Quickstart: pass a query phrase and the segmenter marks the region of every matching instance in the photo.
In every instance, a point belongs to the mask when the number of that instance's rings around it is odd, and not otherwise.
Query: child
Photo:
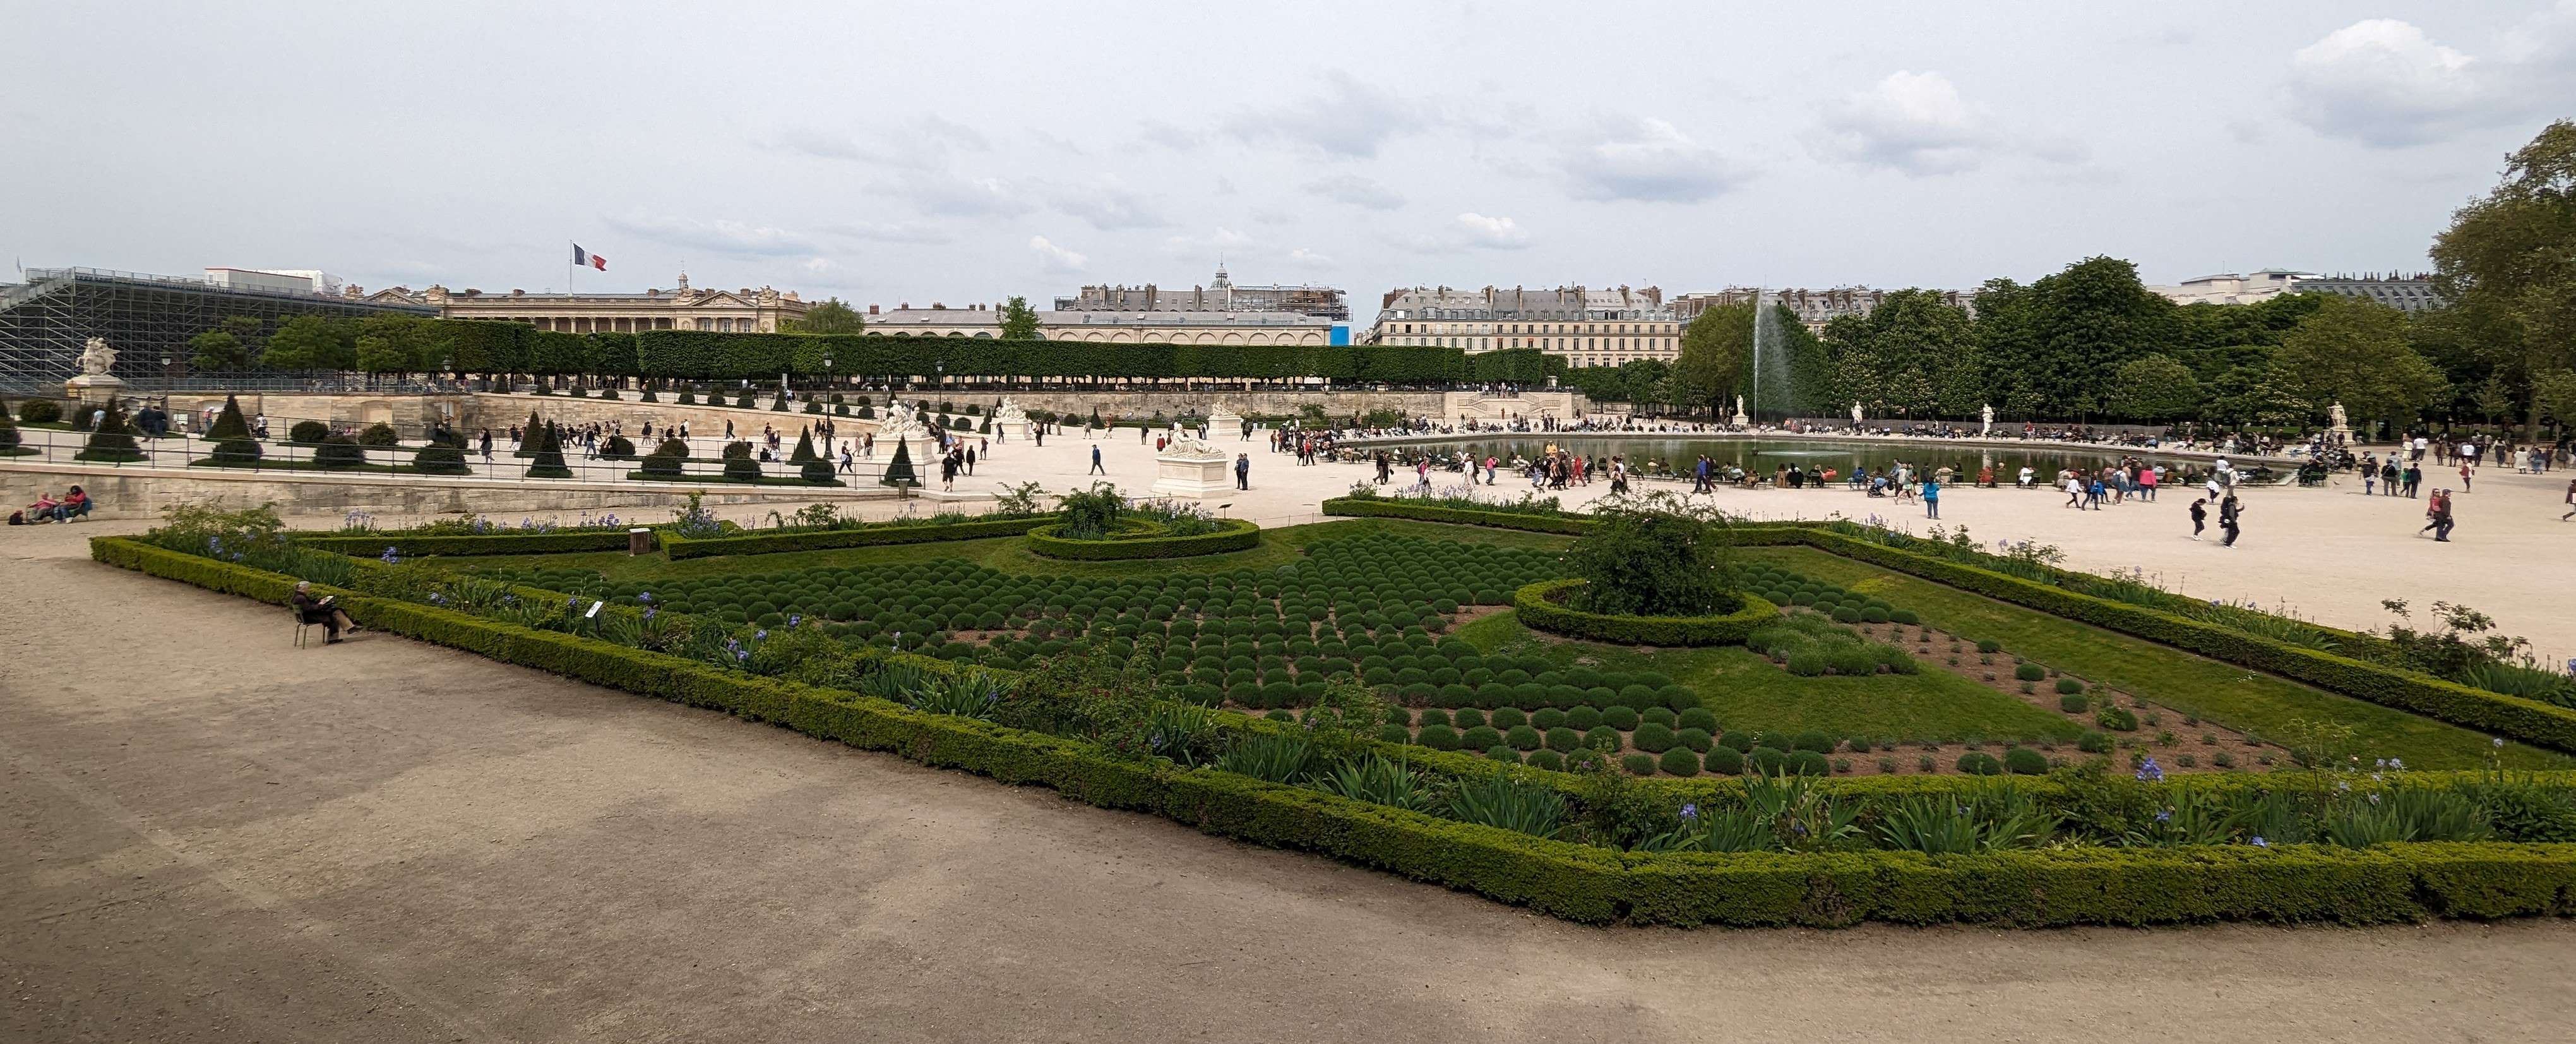
[[[2208,498],[2204,497],[2196,500],[2191,506],[2189,513],[2194,526],[2190,539],[2200,541],[2206,526]]]

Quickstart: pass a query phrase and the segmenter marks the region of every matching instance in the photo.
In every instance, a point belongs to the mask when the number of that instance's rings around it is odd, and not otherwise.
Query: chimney
[[[944,304],[940,302],[934,301],[930,307],[934,310],[944,310],[945,308]]]
[[[868,307],[867,315],[875,316],[880,314],[879,307],[876,303],[871,303]]]

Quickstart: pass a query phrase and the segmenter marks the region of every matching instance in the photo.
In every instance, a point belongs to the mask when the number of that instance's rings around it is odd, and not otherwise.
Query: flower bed
[[[358,621],[383,630],[635,693],[777,723],[811,736],[1022,784],[1044,785],[1098,806],[1157,813],[1218,836],[1322,853],[1581,922],[1676,925],[1845,925],[1873,919],[1903,923],[1967,921],[2013,925],[2148,924],[2231,919],[2368,923],[2569,913],[2576,886],[2576,845],[2485,842],[2384,843],[2365,848],[2199,844],[2176,847],[2025,849],[1934,856],[1886,850],[1818,852],[1619,852],[1154,758],[1121,757],[1096,744],[909,708],[893,701],[730,670],[710,664],[419,603],[345,592],[340,602]],[[93,538],[92,557],[109,564],[279,604],[292,589],[293,578],[119,538]],[[1960,780],[1907,781],[1920,794],[1964,794]],[[1429,756],[1463,774],[1478,768],[1465,755]],[[1255,721],[1222,726],[1235,736],[1277,729]]]
[[[947,524],[875,525],[851,528],[759,533],[707,538],[690,538],[672,534],[664,536],[663,545],[673,560],[723,555],[751,555],[827,549],[966,540],[1018,535],[1055,521],[1054,515],[1034,515],[1016,518],[984,519]]]
[[[1055,536],[1053,523],[1026,531],[1032,552],[1050,558],[1089,561],[1156,559],[1192,557],[1250,549],[1260,543],[1259,525],[1246,519],[1217,520],[1217,532],[1178,537],[1161,535],[1160,527],[1141,527],[1134,529],[1135,535],[1114,535],[1109,539],[1068,539]]]
[[[1515,592],[1513,603],[1521,622],[1536,630],[1613,644],[1661,646],[1740,645],[1755,628],[1779,615],[1778,606],[1751,594],[1742,595],[1745,604],[1735,612],[1705,617],[1650,617],[1595,613],[1569,607],[1566,603],[1585,583],[1581,580],[1549,580],[1523,586]]]

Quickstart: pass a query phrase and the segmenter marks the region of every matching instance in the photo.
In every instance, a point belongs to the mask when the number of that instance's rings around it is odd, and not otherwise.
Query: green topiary
[[[317,420],[303,420],[296,423],[289,428],[289,442],[301,445],[317,445],[330,438],[331,432],[328,424]]]
[[[1712,733],[1717,731],[1718,725],[1714,712],[1700,705],[1683,709],[1678,715],[1676,720],[1678,728],[1693,728]]]
[[[1412,743],[1411,731],[1404,726],[1392,724],[1380,726],[1377,738],[1383,742],[1398,744]]]
[[[1776,775],[1786,770],[1787,753],[1774,748],[1757,746],[1745,758],[1751,770],[1764,775]]]
[[[1524,751],[1536,749],[1542,745],[1542,734],[1533,727],[1526,725],[1517,725],[1507,730],[1504,735],[1504,742],[1513,748]]]
[[[1991,755],[1981,752],[1970,751],[1961,755],[1956,763],[1957,770],[1964,774],[1984,776],[2001,775],[2004,770],[2002,763]]]
[[[213,424],[204,435],[208,440],[220,442],[238,439],[250,439],[252,435],[246,418],[238,403],[236,396],[228,394],[223,407]]]
[[[2015,668],[2015,676],[2018,681],[2035,682],[2042,680],[2046,677],[2046,671],[2044,667],[2035,663],[2025,662]]]
[[[312,459],[316,467],[337,470],[359,468],[366,463],[365,451],[355,440],[344,437],[332,437],[314,447]]]
[[[1807,751],[1819,753],[1830,753],[1834,747],[1834,741],[1823,732],[1810,730],[1796,734],[1790,741],[1790,750]]]
[[[1745,765],[1744,754],[1734,749],[1723,746],[1718,746],[1709,751],[1705,759],[1705,767],[1709,771],[1727,775],[1738,775],[1743,772]]]
[[[570,478],[572,474],[565,461],[562,453],[560,432],[549,422],[531,435],[529,440],[538,443],[526,472],[528,478]]]
[[[2135,731],[2138,727],[2138,721],[2135,715],[2127,709],[2114,706],[2104,706],[2096,714],[2096,723],[2099,728],[2115,731]]]
[[[1584,748],[1608,752],[1620,750],[1623,745],[1623,739],[1618,731],[1607,725],[1602,725],[1583,733],[1582,744]]]
[[[1603,724],[1601,712],[1596,708],[1589,706],[1578,706],[1565,711],[1565,725],[1579,732],[1586,732]]]
[[[1673,730],[1663,725],[1648,722],[1639,725],[1631,736],[1631,744],[1640,751],[1659,754],[1673,747],[1675,740]]]
[[[1829,759],[1823,754],[1815,751],[1801,750],[1789,754],[1786,763],[1789,773],[1802,776],[1823,776],[1830,775],[1833,769]]]
[[[1530,753],[1524,762],[1531,768],[1552,771],[1562,771],[1565,767],[1565,760],[1556,752],[1544,749]]]
[[[1659,758],[1659,767],[1667,774],[1685,777],[1698,775],[1701,770],[1701,760],[1697,754],[1687,749],[1677,747],[1666,752]]]
[[[1488,725],[1488,719],[1484,712],[1475,708],[1465,708],[1456,711],[1453,717],[1454,723],[1460,730]]]
[[[2063,695],[2079,694],[2085,691],[2084,683],[2074,677],[2060,677],[2056,683],[2056,690]]]
[[[29,424],[50,424],[59,422],[62,417],[62,409],[58,403],[49,399],[37,398],[28,400],[21,404],[19,410],[19,420]]]
[[[137,462],[145,459],[120,406],[112,401],[104,406],[104,415],[90,435],[83,449],[74,455],[75,460],[91,462]]]
[[[1721,745],[1733,749],[1740,753],[1747,753],[1757,746],[1754,735],[1751,731],[1741,730],[1730,730],[1722,735],[1717,742]]]
[[[1433,725],[1421,728],[1416,738],[1418,744],[1434,750],[1456,750],[1461,748],[1460,734],[1450,727]]]
[[[1559,726],[1545,730],[1543,737],[1544,745],[1549,749],[1561,752],[1569,752],[1581,747],[1582,735],[1569,727]]]
[[[355,440],[359,445],[380,448],[398,446],[401,442],[398,432],[387,422],[377,422],[364,428]]]
[[[1452,725],[1453,719],[1447,710],[1436,708],[1429,708],[1421,711],[1419,721],[1424,726],[1440,726],[1447,727]]]
[[[1631,775],[1642,776],[1652,775],[1658,767],[1657,757],[1648,754],[1636,753],[1623,756],[1620,763],[1622,768]]]
[[[917,486],[921,484],[915,473],[913,463],[909,455],[907,443],[898,440],[894,455],[880,479],[880,484],[899,487]]]
[[[2048,770],[2047,758],[2038,751],[2025,747],[2017,747],[2007,751],[2002,760],[2003,767],[2012,774],[2031,775],[2045,774]]]
[[[1676,745],[1698,752],[1704,753],[1712,747],[1712,736],[1707,730],[1696,728],[1684,728],[1674,732],[1674,741]]]
[[[1507,745],[1497,744],[1486,749],[1483,756],[1490,760],[1510,764],[1520,764],[1520,752]]]
[[[1461,734],[1461,745],[1463,749],[1481,750],[1503,742],[1501,733],[1489,726],[1478,726],[1464,729]]]
[[[633,443],[622,435],[611,435],[601,443],[600,456],[609,459],[632,459],[635,455],[635,448]]]
[[[2100,754],[2108,753],[2114,748],[2113,739],[2106,734],[2096,731],[2087,731],[2077,741],[2077,747],[2081,752]]]
[[[2063,695],[2060,700],[2061,710],[2067,713],[2082,713],[2089,707],[2089,698],[2079,693]]]
[[[415,453],[410,462],[411,469],[417,473],[453,475],[473,473],[464,448],[456,445],[434,444]]]
[[[1623,731],[1635,729],[1640,725],[1640,717],[1633,708],[1622,706],[1614,706],[1601,711],[1601,719],[1604,726]]]
[[[1508,730],[1528,723],[1528,716],[1520,709],[1513,707],[1504,707],[1493,710],[1489,716],[1489,723],[1499,729]]]

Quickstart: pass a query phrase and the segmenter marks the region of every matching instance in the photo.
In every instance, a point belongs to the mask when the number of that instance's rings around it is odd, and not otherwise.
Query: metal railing
[[[91,468],[192,470],[201,472],[272,473],[284,476],[376,476],[503,484],[574,482],[687,486],[693,483],[714,489],[752,484],[726,477],[724,458],[693,457],[683,460],[680,478],[652,479],[636,477],[644,466],[641,458],[614,459],[591,456],[575,444],[562,452],[568,476],[539,477],[528,474],[537,458],[517,456],[517,448],[497,439],[488,458],[474,445],[465,449],[465,473],[421,471],[414,458],[429,447],[421,445],[335,447],[338,453],[355,453],[356,460],[329,468],[315,462],[316,445],[261,440],[259,458],[217,461],[215,441],[175,434],[160,438],[135,435],[140,460],[79,460],[90,434],[21,426],[24,453],[0,457],[0,463],[58,465]],[[872,457],[855,457],[844,472],[835,448],[831,463],[840,488],[803,481],[803,465],[782,460],[749,461],[761,474],[760,486],[862,490],[877,489],[890,461],[891,447]],[[936,482],[936,460],[915,464],[916,481]]]

